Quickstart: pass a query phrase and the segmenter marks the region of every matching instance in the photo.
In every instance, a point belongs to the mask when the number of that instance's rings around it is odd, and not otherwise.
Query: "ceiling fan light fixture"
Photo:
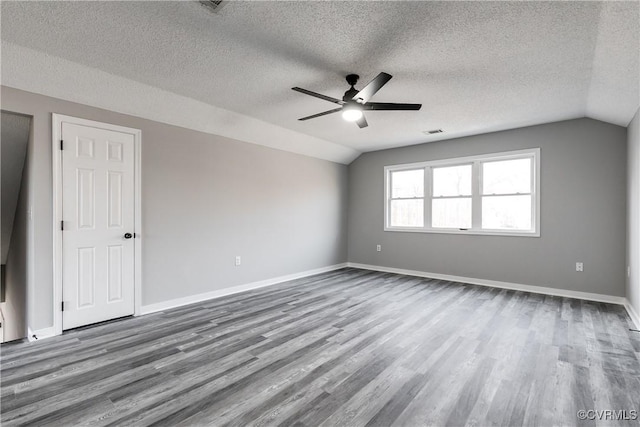
[[[362,109],[357,106],[359,105],[347,105],[343,107],[342,115],[343,119],[347,121],[354,122],[360,119],[363,115]]]
[[[354,86],[357,82],[358,76],[354,74],[346,76],[347,83],[352,87],[344,93],[342,100],[304,89],[299,87],[293,87],[292,90],[340,105],[341,107],[297,119],[300,121],[304,121],[335,113],[340,112],[345,121],[353,122],[357,124],[359,128],[366,128],[368,124],[363,112],[373,110],[383,111],[388,110],[403,111],[407,111],[411,110],[415,111],[420,110],[422,104],[368,102],[392,77],[391,75],[381,72],[361,90],[357,90]]]

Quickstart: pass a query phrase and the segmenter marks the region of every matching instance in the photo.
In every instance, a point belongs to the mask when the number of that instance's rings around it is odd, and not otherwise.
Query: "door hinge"
[[[64,231],[64,221],[60,221],[61,232],[62,231]]]
[[[63,150],[64,142],[63,140],[60,140],[60,150]]]
[[[63,300],[61,303],[61,311],[64,311],[65,307],[65,304]]]

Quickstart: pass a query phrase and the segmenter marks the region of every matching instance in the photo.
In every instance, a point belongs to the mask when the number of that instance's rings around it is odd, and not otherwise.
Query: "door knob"
[[[124,236],[125,239],[129,239],[133,237],[134,236],[130,233],[125,233]]]

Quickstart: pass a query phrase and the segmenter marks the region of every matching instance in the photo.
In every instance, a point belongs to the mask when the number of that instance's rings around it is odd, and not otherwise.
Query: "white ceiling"
[[[289,138],[310,136],[304,144],[330,147],[337,155],[307,154],[347,162],[361,152],[586,116],[626,127],[640,104],[640,2],[309,2],[230,2],[214,15],[195,2],[96,2],[2,2],[2,41],[148,85],[191,100],[194,111],[180,111],[198,117],[197,106],[210,105],[251,118],[256,127],[254,137],[260,134],[260,123],[271,126],[269,135],[278,140],[278,128]],[[415,102],[424,104],[420,112],[367,112],[369,127],[362,130],[335,114],[300,123],[299,117],[334,108],[333,104],[289,90],[298,86],[339,98],[348,87],[343,77],[349,73],[361,74],[360,88],[382,70],[395,76],[372,100],[380,102]],[[5,56],[3,44],[2,83],[26,89],[37,86],[35,73],[24,79],[25,69],[4,62],[19,62],[24,55]],[[421,132],[442,127],[445,133],[429,137]],[[101,93],[100,100],[113,95]],[[243,134],[236,139],[251,140]],[[38,91],[46,92],[44,83]]]

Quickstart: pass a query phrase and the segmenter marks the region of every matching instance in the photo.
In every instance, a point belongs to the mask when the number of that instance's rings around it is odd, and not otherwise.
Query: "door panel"
[[[108,228],[117,228],[122,229],[123,225],[122,216],[122,199],[123,195],[122,186],[122,173],[118,172],[108,171]]]
[[[77,248],[78,260],[77,268],[78,272],[77,294],[77,307],[79,308],[94,307],[95,271],[95,247]]]
[[[108,289],[109,289],[107,302],[113,302],[122,300],[122,276],[123,254],[123,245],[112,245],[108,247]]]
[[[90,169],[77,169],[77,190],[78,228],[83,229],[94,229],[95,213],[94,207],[95,199],[94,170]]]
[[[124,239],[125,233],[134,233],[134,135],[74,124],[62,123],[64,149],[62,153],[63,219],[63,300],[65,304],[63,314],[63,330],[133,314],[134,310],[134,251],[135,239]]]

